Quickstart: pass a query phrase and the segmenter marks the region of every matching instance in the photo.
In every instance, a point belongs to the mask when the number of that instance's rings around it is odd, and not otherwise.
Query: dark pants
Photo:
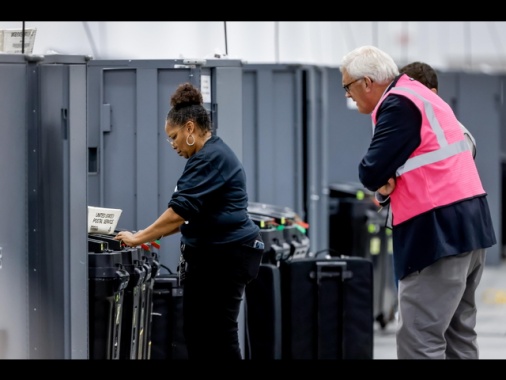
[[[183,284],[183,329],[187,346],[189,359],[242,359],[239,342],[238,327],[238,317],[246,285],[258,275],[263,249],[254,249],[253,241],[246,245],[238,245],[222,248],[198,249],[182,245],[181,249],[186,262],[186,272]]]

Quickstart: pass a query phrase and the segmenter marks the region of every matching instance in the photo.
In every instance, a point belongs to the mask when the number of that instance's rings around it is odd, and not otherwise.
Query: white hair
[[[340,68],[341,72],[346,71],[351,78],[355,78],[367,77],[380,84],[385,84],[391,82],[399,73],[399,69],[391,56],[374,46],[362,46],[351,51],[344,56]]]

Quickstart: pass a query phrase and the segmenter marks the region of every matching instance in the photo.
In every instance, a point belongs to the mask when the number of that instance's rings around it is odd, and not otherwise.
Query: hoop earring
[[[195,143],[195,139],[193,135],[191,134],[187,136],[186,141],[187,145],[189,146],[193,146]],[[190,138],[188,137],[192,137],[193,138],[193,142],[190,144],[188,139]]]

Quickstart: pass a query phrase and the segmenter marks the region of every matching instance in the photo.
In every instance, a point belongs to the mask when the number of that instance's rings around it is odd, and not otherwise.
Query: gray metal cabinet
[[[28,223],[28,204],[27,185],[28,175],[27,122],[29,115],[29,108],[27,104],[27,94],[29,90],[29,65],[22,55],[0,55],[0,179],[2,190],[0,201],[0,267],[0,298],[3,310],[0,314],[0,359],[25,359],[29,357],[28,343],[29,339],[28,319],[29,315],[28,298],[28,240],[26,234]]]
[[[303,133],[302,125],[303,121],[302,107],[303,103],[303,73],[300,65],[245,64],[243,70],[243,98],[244,162],[248,177],[248,193],[251,201],[290,207],[298,212],[302,212],[303,204]]]
[[[0,207],[3,216],[0,231],[0,289],[3,308],[0,318],[0,359],[56,359],[87,358],[87,299],[86,180],[85,116],[86,62],[85,57],[13,55],[1,55],[0,60],[0,113],[3,126],[0,130],[0,171],[3,192]]]
[[[86,179],[86,56],[47,55],[36,64],[33,92],[29,96],[33,98],[32,119],[29,124],[30,136],[29,146],[30,158],[28,189],[29,195],[29,281],[30,359],[86,359],[88,355],[88,290]]]
[[[308,235],[310,239],[311,251],[315,252],[327,248],[326,189],[327,162],[324,158],[327,146],[325,142],[329,112],[327,100],[327,69],[315,66],[274,64],[245,64],[243,68],[243,96],[244,163],[248,177],[248,192],[251,201],[264,203],[291,208],[302,218],[309,223]]]

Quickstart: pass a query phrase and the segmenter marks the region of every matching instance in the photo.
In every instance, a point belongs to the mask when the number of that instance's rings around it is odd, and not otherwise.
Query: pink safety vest
[[[376,114],[380,105],[389,94],[396,94],[404,96],[411,100],[420,109],[422,117],[421,136],[421,143],[410,156],[408,160],[396,172],[396,187],[390,196],[390,204],[393,216],[393,221],[394,226],[430,210],[479,195],[485,194],[473,157],[459,123],[452,110],[441,98],[422,84],[413,80],[404,74],[398,80],[396,86],[385,93],[376,106],[371,115],[374,127],[376,123]]]

